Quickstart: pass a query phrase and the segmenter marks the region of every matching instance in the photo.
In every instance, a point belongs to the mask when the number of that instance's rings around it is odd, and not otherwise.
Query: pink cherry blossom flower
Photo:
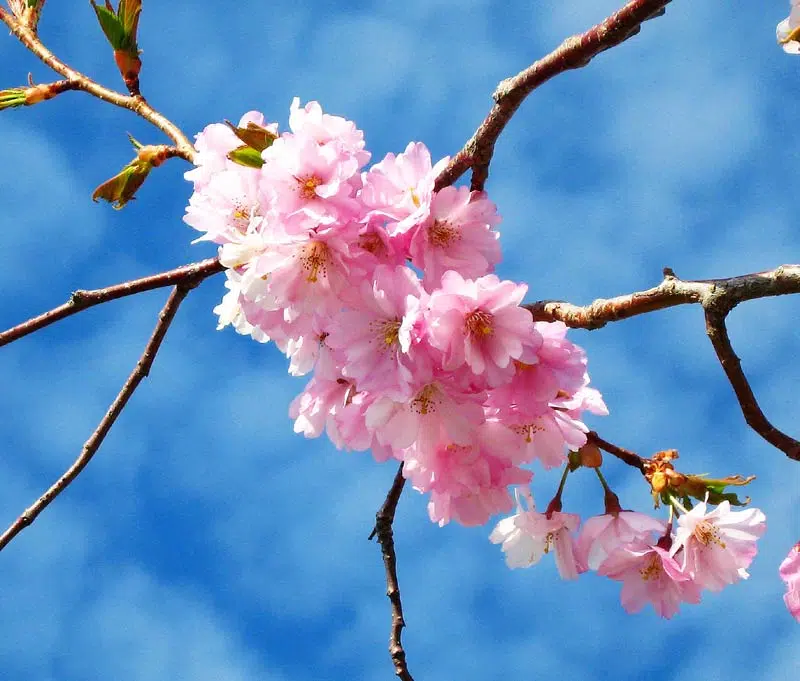
[[[312,139],[285,134],[262,152],[264,163],[260,171],[261,191],[272,197],[275,210],[281,214],[288,215],[301,211],[320,224],[330,224],[361,219],[360,206],[354,195],[360,186],[359,163],[356,157],[342,152],[340,147],[332,145],[320,146]]]
[[[764,514],[759,509],[753,508],[741,511],[732,511],[729,502],[725,500],[709,513],[705,502],[699,502],[689,511],[679,516],[675,539],[670,551],[672,557],[683,548],[682,570],[699,585],[712,591],[717,591],[748,576],[746,570],[757,553],[756,541],[766,529]]]
[[[425,294],[415,273],[407,267],[390,268],[380,265],[374,272],[372,282],[362,282],[357,307],[340,312],[334,316],[329,329],[328,346],[341,350],[345,361],[342,370],[343,375],[354,380],[361,390],[376,391],[400,401],[411,396],[414,366],[410,354],[415,325],[421,317],[420,302]]]
[[[778,24],[776,30],[776,35],[778,43],[782,45],[784,51],[790,54],[800,54],[800,32],[796,29],[800,28],[800,0],[791,0],[791,10],[789,16]]]
[[[306,386],[303,392],[292,401],[289,410],[290,417],[295,419],[294,428],[295,433],[303,433],[306,438],[318,438],[324,430],[334,428],[333,418],[346,404],[354,389],[351,383],[343,379],[335,380],[325,380],[314,377]]]
[[[438,445],[451,443],[464,446],[473,444],[476,434],[475,429],[485,421],[482,405],[485,395],[480,393],[471,394],[459,392],[457,388],[443,380],[432,379],[418,383],[409,399],[402,401],[396,401],[384,396],[379,397],[366,411],[366,425],[376,433],[378,441],[395,449],[406,449],[414,444],[422,453],[432,452]]]
[[[434,194],[430,207],[430,214],[414,231],[410,245],[412,263],[424,273],[424,282],[429,289],[438,285],[443,274],[448,270],[454,270],[466,278],[477,278],[492,271],[502,257],[498,241],[499,235],[493,228],[499,221],[495,205],[481,192],[471,192],[468,188],[449,186]]]
[[[484,447],[477,443],[465,446],[451,444],[438,446],[435,451],[419,456],[413,446],[404,456],[403,474],[418,491],[431,494],[428,510],[431,521],[443,526],[453,519],[466,526],[484,525],[492,515],[510,511],[514,504],[508,491],[509,486],[529,483],[532,476],[531,472],[516,467],[507,460],[494,456]]]
[[[350,256],[349,245],[351,238],[345,230],[338,228],[310,230],[296,234],[288,234],[279,241],[271,243],[251,264],[255,276],[268,278],[269,293],[276,299],[276,307],[283,307],[288,321],[301,314],[333,314],[340,309],[343,292],[350,287]],[[354,234],[357,225],[353,225],[350,234]]]
[[[620,511],[591,517],[585,521],[576,543],[577,554],[581,562],[591,569],[596,570],[613,551],[623,545],[639,540],[649,543],[652,533],[664,533],[666,527],[663,522],[650,516],[632,511]]]
[[[533,350],[541,344],[541,339],[534,329],[530,313],[520,306],[528,287],[499,279],[494,275],[487,275],[475,280],[465,280],[456,271],[447,271],[442,278],[441,287],[431,294],[427,315],[429,330],[429,342],[444,353],[444,370],[455,370],[466,364],[475,375],[485,374],[489,386],[499,385],[510,380],[515,371],[513,360],[521,356],[525,347],[530,345]]]
[[[790,551],[786,557],[782,562],[779,569],[779,574],[782,580],[786,583],[787,591],[784,595],[784,601],[791,615],[800,623],[800,541]]]
[[[244,236],[258,229],[263,218],[269,209],[268,200],[258,192],[259,173],[256,169],[239,167],[222,170],[212,175],[201,191],[195,191],[191,197],[184,218],[185,223],[204,233],[194,241],[210,240],[217,243],[238,242]]]
[[[341,117],[323,113],[321,107],[317,101],[311,101],[301,108],[299,98],[295,97],[290,107],[289,127],[296,136],[310,139],[320,146],[329,145],[338,146],[343,152],[356,158],[359,168],[367,163],[372,154],[364,149],[365,145],[363,132],[357,128],[354,122]]]
[[[489,410],[493,416],[506,424],[517,437],[518,461],[529,462],[537,460],[548,470],[563,465],[566,460],[566,449],[577,450],[586,443],[587,426],[580,421],[571,417],[567,412],[553,409],[545,404],[540,404],[540,413],[535,416],[524,416],[510,409]]]
[[[389,152],[382,161],[372,166],[363,176],[363,188],[361,192],[361,199],[371,215],[382,216],[395,222],[391,232],[404,232],[426,218],[429,211],[435,179],[448,163],[449,158],[445,157],[432,167],[430,154],[426,146],[418,142],[410,142],[403,153],[396,155]]]
[[[511,568],[528,567],[539,562],[545,554],[555,551],[557,567],[562,579],[576,579],[579,573],[579,566],[576,560],[572,532],[576,530],[580,522],[580,517],[575,514],[554,512],[549,515],[536,512],[530,494],[526,495],[528,502],[527,510],[522,506],[518,492],[517,499],[517,513],[498,522],[489,538],[492,543],[501,544],[506,557],[506,563]]]
[[[597,573],[622,582],[621,603],[628,613],[638,613],[648,601],[659,616],[669,619],[678,612],[680,601],[696,604],[700,602],[700,587],[680,567],[667,550],[639,539],[617,548],[601,563]]]

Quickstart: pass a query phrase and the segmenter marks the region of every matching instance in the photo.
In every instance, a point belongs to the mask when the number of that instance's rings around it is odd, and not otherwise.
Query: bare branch
[[[800,442],[789,436],[773,426],[763,413],[741,367],[741,363],[731,344],[725,322],[726,312],[721,312],[708,308],[705,315],[706,323],[706,331],[722,366],[734,391],[747,424],[765,440],[786,454],[791,460],[800,461]]]
[[[622,8],[597,25],[582,34],[568,38],[556,49],[515,76],[501,81],[493,95],[494,105],[473,136],[453,158],[437,179],[435,187],[437,191],[455,182],[467,169],[472,168],[472,190],[483,190],[488,174],[490,164],[496,142],[505,127],[524,100],[533,90],[560,73],[585,66],[598,54],[625,41],[638,33],[644,21],[664,14],[665,7],[672,0],[631,0]]]
[[[542,301],[526,305],[536,321],[561,321],[572,328],[598,329],[611,322],[683,304],[700,304],[705,312],[706,330],[721,364],[733,388],[746,421],[753,430],[792,459],[800,461],[800,443],[773,426],[762,412],[730,343],[724,319],[734,307],[742,302],[761,298],[800,293],[800,264],[781,265],[773,270],[722,279],[688,281],[680,280],[669,267],[664,270],[664,280],[654,288],[606,300],[599,299],[584,307],[561,302]]]
[[[193,162],[195,152],[194,147],[179,127],[155,109],[141,96],[129,96],[102,86],[84,74],[72,68],[58,58],[41,42],[35,30],[5,11],[0,10],[0,19],[20,41],[24,46],[57,73],[76,84],[74,89],[84,91],[102,100],[122,108],[128,109],[146,120],[163,132],[173,141],[178,151],[177,155],[189,162]]]
[[[569,303],[554,301],[539,301],[525,306],[537,321],[561,321],[571,328],[599,329],[608,323],[663,309],[685,304],[700,304],[705,308],[724,309],[726,314],[741,302],[761,298],[800,293],[800,265],[781,265],[773,270],[728,278],[691,281],[680,280],[669,268],[664,270],[664,280],[654,288],[609,299],[599,299],[586,306],[577,306]]]
[[[84,445],[78,457],[64,474],[35,502],[22,513],[19,517],[0,537],[0,550],[6,547],[22,530],[31,525],[43,510],[71,484],[91,460],[139,384],[148,374],[158,351],[170,325],[181,303],[188,294],[201,280],[191,279],[176,285],[160,313],[158,322],[138,362],[95,430]]]
[[[393,523],[397,506],[404,487],[403,467],[401,463],[384,503],[376,515],[376,524],[368,539],[376,537],[381,546],[386,575],[387,589],[387,595],[391,603],[392,615],[389,645],[389,652],[394,665],[396,676],[403,681],[414,681],[407,667],[406,656],[401,640],[402,630],[405,626],[396,567],[396,557],[393,538]]]
[[[95,290],[79,290],[72,293],[70,300],[62,305],[0,333],[0,347],[90,307],[124,297],[159,288],[175,285],[182,285],[192,288],[208,277],[223,271],[223,267],[215,257],[206,260],[182,266],[169,271]]]
[[[648,459],[641,457],[633,452],[617,446],[603,439],[595,432],[592,431],[587,434],[587,441],[595,444],[602,449],[616,457],[628,465],[638,469],[644,476],[645,470],[645,463]]]

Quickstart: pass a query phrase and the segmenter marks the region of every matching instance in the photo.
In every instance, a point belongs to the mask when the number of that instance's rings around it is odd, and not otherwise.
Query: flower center
[[[369,232],[359,236],[359,247],[364,250],[369,252],[377,256],[383,255],[387,252],[384,243],[376,232]]]
[[[662,565],[658,555],[654,554],[648,563],[643,566],[639,571],[643,581],[648,581],[657,580],[663,571]]]
[[[465,327],[468,333],[473,336],[477,336],[481,337],[493,334],[493,314],[480,309],[476,309],[465,317]]]
[[[411,199],[415,207],[419,208],[421,206],[421,202],[416,192],[413,187],[409,189]]]
[[[385,345],[390,347],[394,346],[398,343],[399,335],[399,331],[401,324],[399,320],[388,320],[383,323],[381,330],[382,338]]]
[[[435,220],[428,230],[428,236],[430,243],[434,246],[443,248],[448,246],[461,238],[460,233],[446,221]]]
[[[526,444],[530,444],[535,433],[544,431],[545,430],[543,426],[537,423],[530,423],[528,424],[524,424],[511,426],[511,430],[517,434],[524,437]]]
[[[310,200],[317,198],[316,189],[319,185],[323,184],[323,180],[315,175],[302,177],[296,177],[299,187],[300,196],[305,200]]]
[[[717,544],[720,548],[725,549],[726,545],[724,541],[721,538],[717,527],[708,521],[704,520],[698,523],[695,527],[693,534],[698,541],[705,546],[709,546],[709,544]]]
[[[441,399],[437,388],[434,384],[429,384],[422,388],[410,404],[411,409],[415,412],[421,415],[425,415],[436,412]]]
[[[327,266],[329,259],[329,250],[326,244],[319,241],[312,241],[304,247],[300,258],[301,264],[306,273],[306,281],[310,283],[316,283],[320,274],[327,275]]]

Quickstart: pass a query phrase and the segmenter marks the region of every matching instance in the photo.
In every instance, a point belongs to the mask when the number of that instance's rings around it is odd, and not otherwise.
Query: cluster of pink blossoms
[[[674,538],[662,522],[634,512],[620,511],[588,519],[576,539],[580,518],[572,513],[536,513],[527,486],[533,474],[526,466],[537,460],[547,469],[566,463],[566,450],[575,451],[587,442],[583,413],[608,414],[600,393],[589,385],[585,352],[566,339],[566,327],[560,323],[535,323],[521,304],[528,287],[491,274],[500,257],[497,208],[483,193],[456,186],[434,191],[435,180],[449,159],[433,164],[426,146],[415,142],[364,171],[370,156],[361,131],[350,121],[323,113],[316,101],[301,107],[296,98],[290,109],[289,131],[281,133],[258,112],[246,113],[237,127],[213,123],[197,136],[197,167],[185,175],[195,186],[184,220],[219,247],[228,292],[216,309],[220,328],[228,326],[261,342],[273,341],[290,359],[289,373],[313,377],[289,407],[295,431],[311,438],[326,432],[337,448],[371,451],[377,461],[402,460],[404,474],[419,491],[430,494],[429,515],[434,522],[479,525],[515,506],[509,487],[517,486],[517,513],[497,524],[490,540],[502,544],[510,567],[529,566],[554,549],[561,576],[569,579],[590,568],[623,582],[622,605],[635,612],[649,600],[663,617],[672,617],[681,601],[699,602],[701,587],[715,590],[744,577],[765,522],[759,510],[732,512],[726,502],[707,514],[703,503],[680,516]],[[799,559],[791,554],[784,574],[793,576],[786,602],[796,614]],[[246,164],[236,154],[247,134],[263,137],[262,149],[248,148]],[[520,495],[530,500],[524,510]]]
[[[680,602],[699,603],[702,589],[718,592],[727,585],[748,577],[747,569],[756,554],[756,541],[766,529],[764,513],[755,508],[733,512],[727,500],[708,512],[706,502],[699,502],[690,510],[680,514],[674,535],[664,522],[643,514],[621,510],[590,518],[584,524],[580,533],[575,533],[581,521],[578,515],[556,511],[541,514],[535,511],[532,496],[526,495],[527,509],[518,497],[516,514],[500,521],[490,536],[492,542],[501,544],[510,568],[527,567],[538,562],[545,553],[554,552],[559,572],[563,579],[574,579],[589,569],[622,583],[621,602],[627,612],[639,612],[649,601],[660,616],[670,618],[677,613]]]
[[[233,162],[228,155],[242,143],[230,126],[213,123],[197,136],[197,167],[185,175],[195,186],[184,220],[219,246],[219,259],[226,268],[228,292],[216,310],[221,328],[227,325],[262,342],[271,340],[289,357],[291,375],[313,375],[290,409],[295,431],[314,438],[325,431],[337,448],[371,451],[377,460],[402,460],[404,474],[419,491],[430,494],[429,513],[433,522],[478,525],[514,508],[509,486],[529,483],[533,472],[522,467],[538,459],[547,469],[564,463],[566,449],[576,450],[587,441],[583,413],[607,414],[602,397],[589,383],[584,352],[565,338],[567,328],[561,323],[535,323],[521,304],[528,287],[491,274],[500,257],[497,209],[484,193],[457,186],[434,191],[434,181],[449,159],[433,164],[426,146],[418,142],[364,170],[369,157],[362,133],[351,121],[323,113],[316,101],[301,107],[295,98],[290,110],[289,131],[280,134],[257,112],[246,113],[238,126],[266,132],[271,138],[252,167]]]

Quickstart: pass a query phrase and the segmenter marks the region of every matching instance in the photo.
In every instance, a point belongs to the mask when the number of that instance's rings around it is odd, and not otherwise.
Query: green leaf
[[[250,147],[260,152],[271,146],[278,136],[269,130],[252,122],[247,123],[246,128],[238,127],[226,120],[226,124],[241,142]]]
[[[107,201],[117,210],[123,208],[134,196],[145,180],[153,166],[148,163],[144,163],[137,158],[123,168],[120,173],[98,186],[92,194],[92,199],[96,202],[100,199]]]
[[[259,151],[244,144],[228,153],[227,158],[240,165],[253,168],[260,168],[263,166],[264,162]]]
[[[99,6],[92,0],[91,4],[94,9],[101,27],[113,49],[124,49],[124,45],[126,37],[125,31],[121,22],[113,10],[103,6]]]
[[[26,90],[21,88],[14,88],[10,89],[0,90],[0,111],[4,109],[22,106],[26,104]]]
[[[122,25],[123,29],[133,48],[136,48],[136,40],[138,28],[138,22],[142,7],[142,0],[120,0],[117,15]]]

